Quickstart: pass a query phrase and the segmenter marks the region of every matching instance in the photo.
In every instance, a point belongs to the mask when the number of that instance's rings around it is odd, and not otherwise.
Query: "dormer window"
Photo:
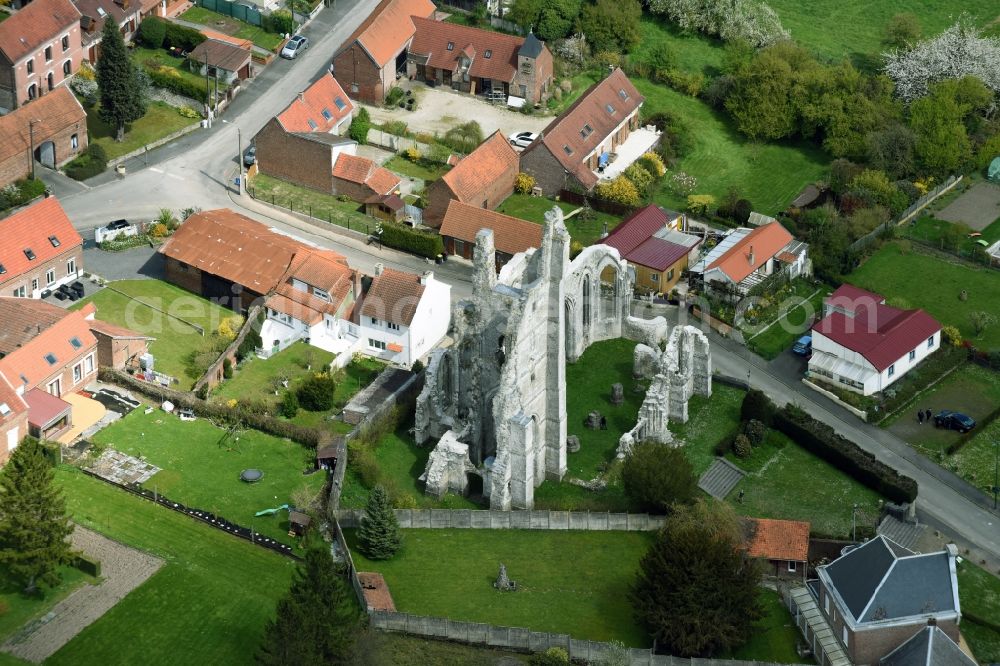
[[[449,51],[453,51],[454,47],[454,43],[452,42],[448,42],[446,48]]]
[[[323,108],[321,112],[323,116],[327,121],[332,120],[332,114],[328,108]]]
[[[36,259],[36,255],[35,254],[31,248],[25,248],[23,251],[25,255],[29,261]]]
[[[492,54],[492,50],[490,49],[486,49],[484,54],[484,58],[489,59],[491,58]]]
[[[56,235],[52,235],[47,238],[53,247],[59,247],[61,243],[60,242]]]

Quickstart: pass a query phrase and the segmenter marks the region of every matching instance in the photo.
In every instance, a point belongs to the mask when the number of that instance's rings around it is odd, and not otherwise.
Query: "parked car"
[[[976,421],[971,417],[965,414],[948,410],[943,410],[934,416],[934,423],[936,427],[956,430],[962,433],[970,432],[976,425]]]
[[[811,335],[804,335],[798,339],[792,348],[793,353],[807,358],[811,356],[812,350],[812,339]]]
[[[243,158],[244,166],[249,168],[255,164],[256,157],[255,156],[255,145],[250,145],[245,152]]]
[[[280,53],[281,57],[288,59],[294,59],[303,51],[307,49],[309,44],[307,38],[301,35],[295,35],[288,41]]]
[[[128,221],[124,219],[120,219],[108,223],[106,226],[107,229],[112,231],[117,230],[124,229],[130,226]]]
[[[517,147],[525,148],[528,146],[538,138],[538,134],[533,132],[526,132],[513,133],[509,138],[511,144]]]

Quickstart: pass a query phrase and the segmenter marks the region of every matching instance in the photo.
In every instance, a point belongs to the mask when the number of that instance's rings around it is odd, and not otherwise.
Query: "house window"
[[[54,77],[52,73],[53,72],[49,72],[46,77],[48,90],[50,91],[54,90],[55,85],[54,82]]]
[[[824,610],[827,615],[830,613],[829,596],[825,595],[824,596]]]
[[[370,317],[370,324],[374,326],[378,326],[379,322],[378,318]]]
[[[14,289],[12,293],[13,297],[26,298],[26,291],[24,285]]]
[[[622,100],[627,101],[630,99],[629,95],[624,89],[620,89],[619,92],[619,96]]]
[[[74,336],[70,340],[71,346],[75,349],[80,349],[82,346],[82,341],[78,337]]]
[[[34,60],[28,60],[26,64],[27,72],[27,74],[32,74],[34,70],[33,61]]]
[[[342,110],[346,107],[346,103],[342,98],[338,96],[334,101],[335,106],[339,109],[337,110]]]
[[[909,353],[909,361],[914,361],[916,356],[916,351],[912,349]]]
[[[842,641],[845,647],[848,647],[848,631],[846,626],[842,626]]]
[[[70,44],[68,35],[66,35],[62,37],[61,42],[63,52],[65,52],[69,50],[69,46]]]
[[[492,50],[488,49],[487,49],[484,54],[484,58],[486,59],[490,59],[492,55]]]
[[[33,100],[37,98],[38,94],[38,90],[36,84],[32,83],[28,88],[28,99]]]
[[[83,368],[82,364],[76,364],[73,368],[73,380],[74,384],[78,383],[82,380],[83,374]]]
[[[48,384],[47,389],[50,394],[59,397],[61,394],[61,383],[59,379],[58,379]]]
[[[0,275],[4,274],[7,272],[5,266],[2,264],[0,264]]]
[[[446,48],[448,51],[452,51],[454,48],[454,43],[452,42],[448,42]]]
[[[928,338],[927,343],[927,347],[929,348],[933,348],[935,343],[935,336],[933,335]]]
[[[314,131],[318,129],[318,126],[316,122],[311,119],[307,119],[307,122],[311,130],[315,130]]]
[[[76,272],[75,258],[67,260],[67,275],[74,275]]]
[[[90,353],[85,359],[84,365],[86,374],[91,374],[94,370],[94,355]]]
[[[356,82],[351,84],[351,92],[354,93],[358,93],[359,91],[359,87],[357,83]]]
[[[33,292],[38,290],[39,286],[38,279],[36,278],[37,279],[32,279],[31,283],[32,289]]]
[[[568,155],[572,155],[573,151],[568,145],[564,145],[564,152]]]
[[[321,112],[324,118],[328,121],[332,120],[332,115],[331,111],[327,108],[324,107]]]
[[[609,103],[610,104],[606,104],[606,110],[609,114],[610,115],[614,115],[616,110],[615,110],[614,106]]]
[[[667,273],[666,278],[667,282],[673,280],[675,272],[675,269],[671,268]]]
[[[72,71],[72,63],[69,59],[63,63],[62,69],[64,76],[69,76]]]
[[[50,46],[46,47],[44,53],[46,62],[48,62],[52,60],[52,48],[53,47]]]
[[[48,239],[50,243],[53,247],[58,247],[62,244],[61,243],[56,235],[49,235]]]
[[[51,353],[49,353],[44,356],[45,361],[51,366],[53,366],[57,363],[57,359],[55,355]]]
[[[370,348],[382,350],[382,351],[386,350],[386,343],[383,341],[373,339],[369,339],[368,342]]]
[[[650,281],[658,283],[659,281],[659,274],[655,272],[651,272],[650,275]]]
[[[788,561],[787,566],[788,573],[789,572],[796,572],[797,568],[797,563],[794,561]]]
[[[893,364],[889,366],[887,376],[889,377],[893,377],[895,373],[895,365]]]
[[[392,322],[387,322],[387,325],[390,330],[394,330],[396,331],[400,330],[400,325]]]
[[[466,246],[465,242],[461,240],[455,239],[454,242],[454,253],[459,256],[463,256],[464,257]]]
[[[23,250],[23,251],[27,259],[30,261],[34,260],[37,257],[31,248],[27,248]]]
[[[46,273],[46,282],[47,286],[54,284],[55,280],[55,273],[54,269],[49,269]]]
[[[71,134],[71,148],[76,151],[79,147],[79,139],[77,134],[73,134],[72,136]]]
[[[585,126],[581,129],[580,134],[582,138],[586,139],[594,130],[589,124],[585,124]]]

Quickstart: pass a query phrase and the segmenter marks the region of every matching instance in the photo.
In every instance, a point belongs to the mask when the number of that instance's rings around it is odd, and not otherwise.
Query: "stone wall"
[[[663,527],[664,517],[645,514],[555,511],[547,510],[517,511],[482,510],[414,509],[396,509],[394,511],[401,528],[462,529],[513,529],[546,530],[617,531],[655,531]],[[341,509],[335,512],[338,521],[344,527],[359,527],[364,509]]]

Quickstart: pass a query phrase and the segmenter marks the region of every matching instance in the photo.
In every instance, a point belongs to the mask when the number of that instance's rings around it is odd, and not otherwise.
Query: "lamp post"
[[[857,539],[856,538],[856,515],[858,508],[858,504],[854,503],[852,510],[852,541],[856,543]]]
[[[238,194],[242,196],[245,187],[244,182],[245,178],[244,173],[244,164],[242,150],[241,128],[237,127],[238,147],[237,158],[239,174],[238,179]],[[226,119],[222,119],[222,122],[226,124],[234,124]]]

